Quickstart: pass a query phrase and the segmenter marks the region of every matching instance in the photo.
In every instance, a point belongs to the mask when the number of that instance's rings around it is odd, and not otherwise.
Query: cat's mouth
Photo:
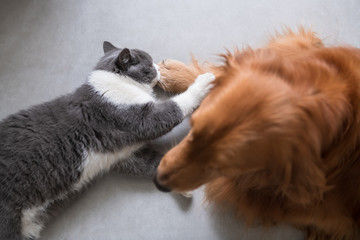
[[[161,74],[159,70],[159,66],[154,63],[154,68],[156,69],[156,73],[157,73],[155,77],[152,81],[150,85],[152,86],[150,87],[155,87],[158,82],[159,82],[161,78]]]

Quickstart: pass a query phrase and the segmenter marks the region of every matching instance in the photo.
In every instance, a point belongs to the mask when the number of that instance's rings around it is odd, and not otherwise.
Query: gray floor
[[[175,1],[165,0],[145,1],[104,0],[100,1],[50,0],[0,0],[0,119],[20,109],[42,102],[71,91],[84,82],[87,75],[102,53],[102,41],[109,40],[121,47],[139,48],[148,51],[157,62],[166,57],[188,61],[191,52],[200,59],[213,61],[217,59],[216,54],[224,52],[225,47],[231,49],[235,46],[250,45],[254,47],[261,46],[274,31],[286,25],[294,27],[300,24],[310,26],[329,44],[349,44],[360,47],[360,0],[305,0],[301,1],[285,0],[265,0],[199,1],[189,0]],[[123,176],[112,173],[99,180],[49,224],[43,233],[42,240],[129,239],[243,239],[251,240],[260,239],[303,239],[302,233],[288,226],[280,226],[265,230],[261,228],[245,228],[243,224],[233,218],[231,213],[221,213],[204,203],[201,189],[196,191],[192,200],[187,199],[175,194],[164,194],[157,191],[148,179]]]

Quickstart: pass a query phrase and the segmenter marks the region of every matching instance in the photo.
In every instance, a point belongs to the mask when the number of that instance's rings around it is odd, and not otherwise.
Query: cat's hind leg
[[[137,151],[130,157],[128,159],[122,160],[117,164],[115,165],[114,169],[116,172],[138,176],[153,177],[154,174],[159,163],[165,152],[160,151],[160,150],[151,144],[149,144],[144,146],[144,147]]]
[[[128,159],[122,161],[115,165],[114,170],[117,172],[124,174],[128,174],[137,176],[154,177],[155,172],[158,165],[161,159],[165,153],[161,147],[152,144],[148,144],[143,148],[138,151],[132,156]],[[188,198],[192,198],[192,191],[185,192],[179,193]]]
[[[30,207],[32,208],[22,210],[21,215],[21,230],[22,234],[26,240],[30,239],[31,240],[39,239],[40,233],[44,225],[44,220],[46,217],[46,209],[48,205],[49,204],[43,204],[45,205]]]

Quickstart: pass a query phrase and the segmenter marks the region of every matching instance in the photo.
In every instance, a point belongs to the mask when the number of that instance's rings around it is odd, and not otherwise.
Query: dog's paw
[[[193,192],[191,191],[187,191],[189,192],[181,192],[180,194],[185,197],[188,198],[192,198],[193,196]]]
[[[169,60],[164,60],[159,63],[159,67],[161,75],[161,78],[158,84],[159,87],[168,92],[177,93],[181,93],[186,91],[189,86],[193,83],[195,78],[196,78],[197,74],[193,72],[192,68],[188,66],[183,63],[176,60],[168,59]]]
[[[164,59],[160,61],[157,65],[163,69],[169,69],[168,65],[167,67],[167,61],[169,60]],[[171,68],[171,65],[170,66]]]
[[[186,65],[179,61],[171,59],[165,59],[167,60],[163,60],[157,64],[161,73],[164,78],[173,79],[180,73],[188,70],[188,67]]]
[[[177,60],[169,59],[164,59],[158,63],[158,65],[160,68],[160,70],[174,71],[178,72],[181,71],[186,70],[189,68],[185,64]]]

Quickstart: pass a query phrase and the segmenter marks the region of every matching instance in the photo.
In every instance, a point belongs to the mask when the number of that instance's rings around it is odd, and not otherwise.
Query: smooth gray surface
[[[105,0],[101,1],[49,0],[32,1],[28,0],[0,0],[0,119],[18,110],[50,99],[73,90],[82,83],[102,53],[102,41],[108,40],[119,46],[142,49],[148,51],[156,62],[164,58],[174,58],[180,60],[189,61],[191,52],[200,59],[213,61],[217,59],[215,54],[224,52],[224,48],[231,49],[235,46],[249,45],[254,47],[261,46],[271,34],[285,26],[295,27],[299,24],[310,26],[329,44],[341,44],[345,43],[360,47],[360,0],[354,0],[305,0],[301,1],[277,0],[268,0],[196,1],[192,0],[172,1],[168,0],[138,1]],[[287,226],[278,226],[267,231],[260,228],[246,228],[232,217],[231,213],[220,213],[203,203],[202,190],[197,190],[191,201],[175,194],[165,194],[157,191],[150,180],[119,175],[112,173],[99,180],[49,224],[43,233],[42,240],[129,239],[245,239],[249,240],[264,239],[303,239],[302,233]]]

